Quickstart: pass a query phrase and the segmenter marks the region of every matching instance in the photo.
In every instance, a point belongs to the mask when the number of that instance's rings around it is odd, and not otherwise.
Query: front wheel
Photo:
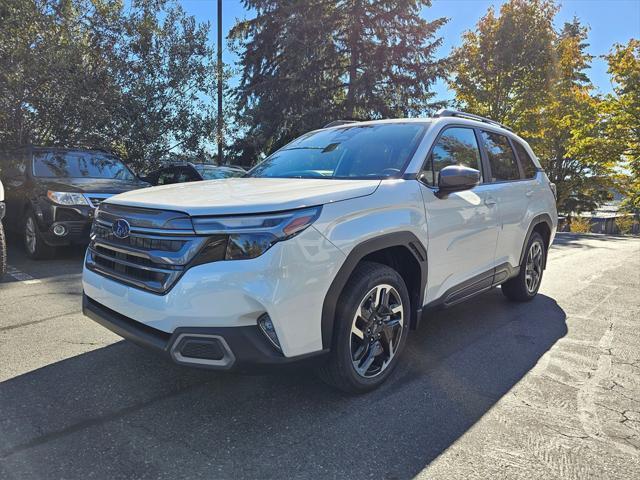
[[[526,247],[526,253],[524,265],[520,266],[519,275],[502,284],[502,293],[509,299],[513,301],[523,302],[532,300],[538,292],[541,283],[546,257],[546,249],[544,241],[541,235],[537,232],[533,232]]]
[[[47,259],[53,257],[55,253],[55,248],[46,244],[41,235],[37,226],[36,220],[33,213],[29,212],[24,223],[23,234],[24,247],[28,257],[34,259]]]
[[[410,304],[407,288],[401,276],[394,270],[387,266],[371,262],[364,262],[358,266],[346,285],[340,297],[334,326],[335,330],[330,360],[319,371],[321,378],[330,384],[348,393],[361,393],[374,389],[383,383],[395,367],[406,340],[409,328]]]

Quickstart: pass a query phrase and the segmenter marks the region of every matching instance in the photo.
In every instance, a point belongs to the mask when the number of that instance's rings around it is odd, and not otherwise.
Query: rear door
[[[490,178],[489,184],[492,194],[497,201],[497,209],[499,217],[499,232],[495,255],[497,266],[512,267],[517,267],[524,240],[530,221],[527,217],[527,212],[531,194],[531,185],[526,180],[518,163],[510,138],[505,135],[487,130],[481,130],[480,134],[484,151],[486,155]]]
[[[419,177],[426,211],[429,240],[428,244],[429,270],[426,298],[427,302],[443,300],[449,303],[463,299],[466,295],[489,286],[493,278],[494,256],[498,233],[497,204],[491,194],[491,186],[484,182],[470,190],[452,193],[442,198],[436,196],[439,172],[447,165],[461,165],[477,169],[484,174],[478,138],[474,128],[459,126],[447,126],[440,133],[430,153]]]

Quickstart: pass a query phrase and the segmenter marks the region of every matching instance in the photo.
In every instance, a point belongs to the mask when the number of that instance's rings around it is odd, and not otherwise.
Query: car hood
[[[216,215],[258,213],[287,210],[325,204],[373,194],[381,180],[352,180],[273,178],[258,178],[242,177],[168,185],[125,193],[109,198],[108,203],[131,206],[179,211],[194,215]]]
[[[150,184],[140,181],[128,181],[112,179],[67,178],[50,178],[52,179],[39,178],[39,184],[47,190],[68,192],[87,193],[93,193],[116,194],[142,188]]]

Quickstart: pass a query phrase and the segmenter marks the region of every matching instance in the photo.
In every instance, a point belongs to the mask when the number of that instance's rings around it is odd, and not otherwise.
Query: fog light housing
[[[66,227],[62,224],[58,224],[53,227],[53,232],[56,236],[61,237],[65,236],[68,232]]]
[[[258,318],[258,325],[260,329],[270,342],[273,346],[276,349],[280,352],[282,352],[281,346],[278,338],[273,324],[268,314],[264,314]]]

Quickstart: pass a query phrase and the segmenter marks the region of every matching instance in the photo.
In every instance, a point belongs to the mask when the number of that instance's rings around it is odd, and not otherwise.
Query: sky
[[[607,72],[606,62],[598,57],[607,53],[615,43],[627,43],[630,38],[640,38],[640,0],[565,0],[560,3],[561,8],[556,18],[556,26],[560,28],[565,21],[570,21],[575,16],[590,29],[588,40],[590,44],[589,53],[596,57],[588,74],[600,93],[609,93],[612,87]],[[460,44],[461,36],[464,31],[473,29],[479,18],[483,16],[491,5],[498,9],[505,0],[432,0],[432,7],[423,9],[422,16],[429,20],[445,17],[450,19],[437,33],[443,38],[443,44],[437,53],[440,57],[448,55],[452,48]],[[188,13],[194,15],[199,22],[209,21],[214,29],[217,21],[216,0],[181,0],[181,4]],[[252,13],[244,9],[240,0],[223,0],[223,31],[224,38],[237,19],[250,18]],[[436,95],[435,100],[448,100],[453,98],[453,94],[441,80],[434,88]],[[232,64],[238,59],[226,47],[222,56],[225,63]],[[215,41],[215,31],[212,29],[211,42]]]

